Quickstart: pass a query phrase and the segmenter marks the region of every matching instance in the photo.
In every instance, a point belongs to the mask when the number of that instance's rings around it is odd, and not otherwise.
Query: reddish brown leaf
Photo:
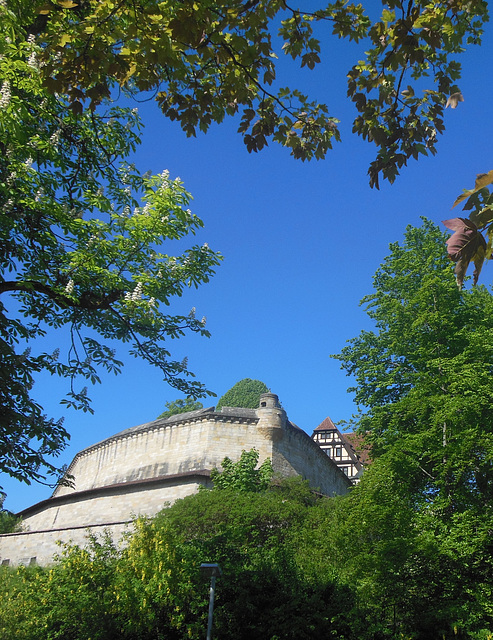
[[[458,285],[461,288],[469,265],[472,259],[476,267],[473,274],[473,281],[476,285],[486,254],[486,242],[483,236],[478,230],[475,224],[469,220],[464,218],[454,218],[442,222],[447,227],[455,232],[446,242],[449,257],[456,263],[455,272]]]

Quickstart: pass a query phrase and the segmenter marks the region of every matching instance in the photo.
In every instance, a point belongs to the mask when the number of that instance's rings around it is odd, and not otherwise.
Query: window
[[[342,455],[342,447],[336,447],[335,450],[335,456],[337,457],[341,457]]]

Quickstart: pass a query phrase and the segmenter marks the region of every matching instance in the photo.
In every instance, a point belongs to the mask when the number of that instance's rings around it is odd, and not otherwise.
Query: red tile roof
[[[326,417],[315,429],[314,431],[336,430],[337,430],[337,428],[333,422],[330,417]]]
[[[364,435],[357,433],[345,433],[344,436],[348,440],[355,451],[359,457],[361,462],[365,465],[369,464],[371,461],[370,450],[369,445],[365,442]]]

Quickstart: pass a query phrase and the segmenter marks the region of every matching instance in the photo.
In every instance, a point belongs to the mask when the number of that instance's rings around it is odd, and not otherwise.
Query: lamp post
[[[211,578],[208,620],[206,640],[211,640],[214,603],[215,589],[216,578],[221,576],[222,572],[218,564],[212,563],[201,563],[200,570],[202,577]]]

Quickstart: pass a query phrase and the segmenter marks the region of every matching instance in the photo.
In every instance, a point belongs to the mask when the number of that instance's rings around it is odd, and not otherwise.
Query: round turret
[[[260,396],[259,408],[257,410],[257,415],[259,419],[258,425],[264,427],[274,427],[281,428],[285,426],[286,420],[286,414],[284,410],[281,406],[277,395],[272,393],[265,393]]]

